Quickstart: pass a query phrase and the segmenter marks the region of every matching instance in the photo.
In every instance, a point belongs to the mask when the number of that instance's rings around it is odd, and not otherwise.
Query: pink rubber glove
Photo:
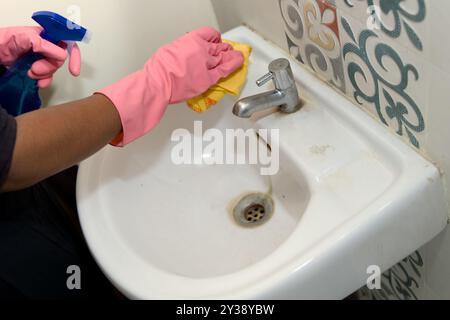
[[[119,146],[127,145],[152,130],[160,121],[163,116],[168,105],[186,101],[205,92],[221,79],[226,77],[242,66],[244,59],[241,52],[234,51],[230,45],[222,43],[220,33],[212,28],[205,27],[189,33],[170,44],[160,48],[152,58],[148,61],[143,69],[98,92],[108,97],[116,107],[120,115],[123,129],[123,134],[111,144]]]
[[[31,68],[28,75],[33,79],[38,80],[38,84],[41,89],[47,87],[52,83],[53,74],[63,65],[68,56],[67,51],[68,45],[62,42],[59,46],[53,44],[41,38],[40,33],[44,30],[40,27],[13,27],[9,28],[0,28],[0,63],[8,67],[14,64],[15,61],[23,55],[31,50],[36,53],[41,54],[44,58],[34,63]],[[79,76],[81,67],[81,55],[78,46],[75,44],[69,48],[71,52],[70,56],[69,71],[74,76]]]

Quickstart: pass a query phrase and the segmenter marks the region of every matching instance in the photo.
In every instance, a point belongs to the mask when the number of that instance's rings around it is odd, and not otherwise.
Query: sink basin
[[[374,265],[384,271],[430,240],[446,227],[448,216],[442,182],[438,169],[339,94],[291,60],[304,105],[300,112],[289,115],[271,112],[257,115],[250,120],[239,119],[231,114],[236,99],[229,97],[205,114],[196,114],[183,105],[170,107],[161,125],[149,135],[124,149],[108,147],[81,164],[78,178],[77,195],[81,225],[89,246],[99,265],[117,288],[133,299],[341,299],[366,284],[368,267]],[[207,165],[200,161],[177,166],[172,160],[174,147],[172,135],[178,128],[196,147],[202,144],[202,134],[209,129],[244,129],[238,135],[245,135],[244,130],[279,130],[279,142],[263,136],[257,139],[260,150],[279,155],[279,169],[275,175],[261,175],[262,165],[251,164],[231,165]],[[225,34],[223,38],[251,44],[254,48],[249,73],[249,80],[241,96],[248,96],[274,88],[271,84],[258,89],[254,81],[267,72],[267,66],[273,59],[290,57],[245,27],[240,27]],[[235,216],[235,207],[248,194],[263,194],[272,200],[273,210],[265,223],[249,227],[239,223]],[[206,148],[200,148],[200,160],[211,157]],[[229,148],[233,157],[240,155],[239,148]]]
[[[239,166],[177,165],[171,161],[172,142],[171,137],[173,131],[187,125],[186,130],[194,137],[193,122],[201,118],[204,122],[203,129],[214,128],[243,128],[248,124],[236,118],[225,108],[216,108],[203,116],[197,115],[185,107],[173,107],[168,113],[164,121],[151,135],[123,150],[108,147],[96,157],[83,164],[80,176],[89,169],[88,179],[93,178],[92,171],[96,172],[99,184],[92,185],[91,196],[102,189],[95,211],[99,214],[105,213],[104,222],[111,224],[111,231],[119,242],[145,263],[180,276],[190,277],[198,279],[224,275],[238,271],[263,259],[277,249],[295,230],[309,199],[309,192],[305,180],[296,180],[281,169],[276,176],[262,176],[257,165],[243,165]],[[239,226],[233,219],[233,208],[242,197],[254,192],[271,194],[278,213],[264,226],[250,229]],[[229,100],[227,104],[232,105],[233,101]]]

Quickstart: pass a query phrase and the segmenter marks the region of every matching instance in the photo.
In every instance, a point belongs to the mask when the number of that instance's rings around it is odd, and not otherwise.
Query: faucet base
[[[279,107],[279,111],[282,113],[288,114],[292,114],[297,112],[301,110],[303,106],[303,104],[301,101],[293,108],[287,105],[284,105]]]

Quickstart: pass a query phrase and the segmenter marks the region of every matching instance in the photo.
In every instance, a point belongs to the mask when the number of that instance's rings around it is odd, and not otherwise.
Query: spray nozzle
[[[15,116],[38,109],[41,105],[41,101],[39,95],[37,81],[29,77],[28,73],[33,63],[43,58],[40,54],[31,51],[18,59],[15,64],[4,71],[0,78],[0,104],[2,108],[6,109],[9,114]],[[32,18],[43,27],[41,37],[57,45],[62,41],[69,42],[68,50],[70,50],[70,43],[81,41],[87,42],[89,39],[89,32],[83,27],[55,13],[47,11],[41,11],[33,14]]]
[[[43,27],[44,31],[42,32],[41,37],[55,44],[59,43],[61,41],[71,41],[75,42],[82,41],[87,42],[91,39],[88,30],[85,28],[56,13],[47,11],[40,11],[33,14],[32,18],[39,24]]]

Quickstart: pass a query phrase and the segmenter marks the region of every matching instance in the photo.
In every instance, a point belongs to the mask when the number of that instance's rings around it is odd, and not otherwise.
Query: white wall
[[[41,91],[41,95],[52,104],[80,98],[92,94],[95,90],[100,89],[116,80],[141,67],[145,62],[158,47],[195,28],[207,25],[217,27],[217,23],[210,0],[179,0],[170,2],[166,0],[46,0],[41,1],[31,0],[10,1],[1,0],[0,26],[25,25],[36,25],[31,19],[32,12],[43,10],[51,10],[66,16],[72,15],[68,11],[71,5],[77,5],[81,10],[81,24],[89,29],[93,34],[93,40],[88,44],[82,44],[83,64],[82,75],[77,80],[69,76],[66,70],[59,71],[55,79],[54,86],[50,89]]]
[[[215,10],[219,25],[222,31],[227,31],[241,24],[245,24],[252,28],[264,37],[274,42],[282,48],[287,49],[286,40],[283,23],[281,17],[278,0],[210,0]]]

